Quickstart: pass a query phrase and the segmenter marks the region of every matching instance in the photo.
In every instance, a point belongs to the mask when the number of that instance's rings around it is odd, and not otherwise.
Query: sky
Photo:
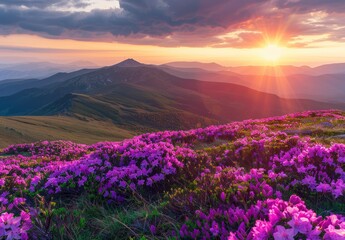
[[[216,62],[227,66],[280,64],[305,65],[315,66],[327,63],[345,62],[345,0],[186,0],[27,0],[0,0],[0,63],[43,61],[58,62],[90,61],[99,65],[109,65],[127,58],[133,58],[146,63],[163,63],[173,61],[189,61]]]

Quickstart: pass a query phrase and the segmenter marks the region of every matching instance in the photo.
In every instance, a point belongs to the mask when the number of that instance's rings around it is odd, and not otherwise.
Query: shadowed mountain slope
[[[72,116],[78,118],[88,118],[105,121],[110,121],[117,125],[133,129],[183,129],[228,121],[271,116],[297,111],[336,108],[344,109],[344,105],[324,103],[308,100],[294,100],[282,99],[275,95],[261,92],[242,86],[230,83],[208,82],[182,78],[174,76],[154,66],[141,64],[132,59],[130,59],[116,65],[99,69],[65,75],[61,79],[45,80],[41,81],[52,81],[48,85],[23,90],[10,96],[0,97],[0,114],[7,116],[32,115],[41,116],[59,115]]]

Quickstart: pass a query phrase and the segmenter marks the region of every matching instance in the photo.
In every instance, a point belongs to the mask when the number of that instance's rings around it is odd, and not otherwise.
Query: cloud
[[[93,52],[102,53],[116,53],[121,51],[115,50],[105,50],[95,49],[97,50],[91,49],[72,49],[68,48],[64,49],[58,48],[60,49],[52,48],[48,48],[40,47],[42,48],[26,47],[6,46],[0,46],[0,51],[13,52],[19,52],[38,53],[95,53]]]
[[[294,0],[290,1],[276,0],[212,0],[190,0],[186,1],[176,0],[119,0],[119,8],[97,9],[87,12],[61,10],[61,6],[67,5],[81,7],[91,3],[84,0],[49,0],[3,0],[0,4],[0,34],[23,33],[32,33],[51,38],[63,38],[85,40],[117,41],[136,44],[148,44],[164,46],[202,46],[225,47],[254,47],[269,39],[274,39],[288,45],[289,41],[299,36],[306,35],[328,34],[330,41],[345,41],[343,36],[345,23],[345,2],[341,0]]]
[[[2,0],[0,3],[2,5],[13,7],[17,7],[36,8],[41,8],[39,9],[50,7],[72,6],[77,7],[84,7],[88,5],[86,1],[80,0]]]

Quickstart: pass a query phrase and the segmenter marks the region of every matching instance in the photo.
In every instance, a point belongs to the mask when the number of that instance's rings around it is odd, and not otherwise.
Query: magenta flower
[[[210,227],[211,234],[212,232],[213,236],[217,236],[219,233],[219,226],[217,222],[213,221],[212,224],[211,229]]]
[[[340,229],[336,229],[334,226],[330,225],[325,231],[326,231],[326,233],[324,237],[325,240],[341,240],[345,239],[345,228]]]
[[[302,213],[296,213],[298,214],[294,214],[293,219],[288,222],[288,223],[292,228],[295,234],[296,234],[299,232],[303,234],[307,234],[308,233],[312,230],[312,226],[308,218],[305,217],[304,218]]]
[[[226,199],[226,194],[223,192],[221,192],[220,197],[220,198],[224,203]]]
[[[270,222],[262,221],[263,220],[258,220],[252,230],[254,239],[268,239],[272,232],[272,226]]]
[[[294,238],[295,234],[293,229],[287,229],[282,226],[278,225],[274,234],[273,235],[274,239],[277,240],[294,240]]]
[[[319,192],[327,193],[325,192],[330,192],[332,188],[331,187],[329,184],[325,183],[323,183],[319,184],[316,188],[316,190]]]

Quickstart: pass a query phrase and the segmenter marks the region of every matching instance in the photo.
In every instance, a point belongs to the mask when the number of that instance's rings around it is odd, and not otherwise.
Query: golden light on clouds
[[[345,47],[344,43],[330,44],[326,44],[319,47],[307,48],[293,48],[283,47],[273,43],[268,43],[265,47],[249,48],[237,48],[227,47],[223,48],[201,47],[162,47],[151,45],[138,45],[113,42],[81,41],[66,39],[49,39],[33,35],[10,35],[6,36],[0,36],[0,54],[3,60],[10,62],[21,61],[34,61],[69,62],[85,60],[101,65],[110,65],[127,58],[134,58],[142,62],[155,64],[164,63],[172,61],[188,61],[217,62],[221,64],[229,66],[248,65],[275,65],[280,64],[284,65],[288,64],[297,65],[309,65],[313,66],[331,62],[338,62],[345,61],[345,57],[342,53]]]

